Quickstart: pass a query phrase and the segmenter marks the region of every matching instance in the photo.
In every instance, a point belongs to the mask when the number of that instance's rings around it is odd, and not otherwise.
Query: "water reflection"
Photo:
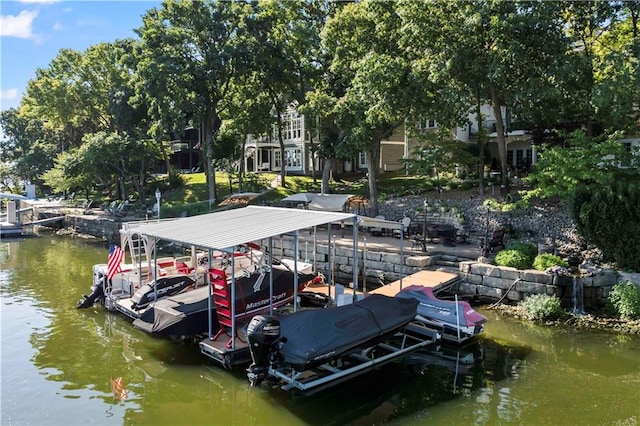
[[[448,345],[438,345],[408,355],[399,363],[391,364],[338,387],[310,397],[299,396],[295,397],[283,392],[274,393],[279,403],[285,405],[307,424],[378,424],[406,418],[438,404],[458,398],[471,398],[479,390],[508,379],[516,380],[530,349],[522,346],[500,344],[490,339],[479,339],[463,347]],[[321,412],[314,407],[332,406],[331,411]]]
[[[91,265],[106,261],[105,245],[48,236],[0,244],[0,277],[2,353],[1,368],[3,389],[0,424],[256,424],[260,425],[417,424],[637,424],[640,420],[640,337],[578,330],[561,327],[546,327],[499,316],[491,311],[481,311],[488,319],[486,336],[461,349],[443,345],[409,355],[401,362],[386,365],[363,376],[307,398],[281,391],[250,388],[243,369],[227,372],[201,356],[196,345],[155,339],[133,328],[129,320],[98,308],[75,310],[77,296],[87,291],[91,280]],[[121,401],[111,390],[111,379],[121,377],[128,397]]]

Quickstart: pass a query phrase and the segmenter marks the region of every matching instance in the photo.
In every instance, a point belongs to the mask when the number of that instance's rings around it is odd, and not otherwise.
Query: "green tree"
[[[85,135],[82,146],[60,154],[56,157],[55,166],[44,175],[45,181],[50,185],[61,190],[70,190],[83,189],[88,193],[90,188],[99,183],[114,187],[118,198],[125,199],[130,195],[130,187],[134,190],[140,200],[144,200],[146,196],[146,186],[150,175],[156,162],[160,157],[158,145],[147,139],[133,138],[117,132],[100,132]]]
[[[245,158],[255,164],[258,160],[256,151],[248,152],[246,146],[249,136],[258,138],[269,133],[272,129],[273,119],[271,112],[271,101],[258,87],[259,83],[252,75],[247,75],[240,81],[235,81],[232,87],[234,99],[231,103],[224,120],[224,129],[226,134],[235,135],[238,147],[239,163],[238,171],[239,191],[243,191],[243,185],[245,170]]]
[[[473,161],[473,155],[458,141],[452,136],[453,132],[449,129],[441,128],[434,132],[417,130],[412,130],[408,134],[411,139],[416,141],[417,143],[412,152],[412,156],[406,160],[408,173],[415,173],[425,175],[430,175],[434,173],[440,185],[439,174],[445,172],[451,173],[455,171],[455,167],[461,165],[467,165]]]
[[[45,189],[41,177],[44,172],[53,166],[53,160],[60,151],[59,146],[63,146],[63,133],[51,128],[42,120],[36,118],[25,116],[17,109],[9,109],[0,112],[0,123],[5,137],[0,140],[0,162],[7,167],[5,177],[12,177],[6,183],[13,182],[13,186],[21,180],[35,184],[39,192],[43,193]]]
[[[539,197],[545,198],[558,196],[565,199],[579,185],[595,184],[601,187],[610,187],[620,180],[637,179],[640,174],[640,155],[632,155],[619,141],[620,134],[615,134],[608,137],[589,138],[584,131],[576,131],[567,137],[565,146],[546,146],[540,150],[535,170],[527,179],[534,188],[525,192],[525,198]]]
[[[398,45],[403,23],[396,11],[396,2],[363,1],[345,6],[327,21],[323,34],[323,45],[330,58],[329,70],[336,80],[329,87],[337,101],[332,112],[342,134],[336,152],[338,157],[347,158],[355,156],[359,152],[366,152],[371,212],[376,215],[378,207],[377,177],[379,172],[380,142],[391,135],[410,113],[415,94],[425,91],[412,77],[412,63],[406,57]]]
[[[339,130],[331,113],[335,107],[337,100],[336,98],[327,94],[328,90],[324,81],[320,81],[316,86],[315,90],[306,94],[306,103],[299,107],[299,111],[304,114],[308,122],[313,124],[309,132],[310,140],[310,148],[312,156],[324,159],[324,164],[321,181],[321,193],[329,193],[329,182],[335,161],[337,145],[341,139],[339,137]],[[315,164],[313,169],[315,181]],[[317,143],[315,145],[314,138]]]
[[[402,2],[400,8],[406,23],[402,44],[445,96],[438,97],[437,119],[466,121],[465,116],[474,105],[485,103],[491,104],[495,120],[499,157],[504,185],[507,183],[507,162],[505,114],[515,110],[524,117],[530,117],[539,111],[548,109],[543,101],[556,93],[554,81],[548,70],[564,57],[566,42],[564,37],[558,2],[500,1],[491,0],[460,2],[434,1],[425,5],[419,1]],[[480,124],[484,121],[476,107],[476,115]]]
[[[613,16],[607,17],[603,24],[601,43],[595,46],[597,68],[594,75],[594,88],[592,96],[592,108],[598,120],[602,122],[608,131],[621,130],[636,134],[640,125],[640,111],[637,107],[640,103],[640,1],[626,1],[620,3],[620,9],[613,8]]]
[[[602,185],[598,183],[593,183],[589,185],[580,185],[572,192],[569,205],[569,210],[578,230],[588,243],[593,244],[601,250],[605,260],[615,262],[618,268],[640,271],[640,259],[638,255],[640,248],[640,195],[640,179],[636,177],[636,180],[620,180],[610,185]]]
[[[71,126],[82,131],[76,133],[76,140],[69,141],[67,147],[79,146],[83,134],[101,131],[131,131],[133,126],[124,120],[125,113],[121,110],[127,94],[132,94],[130,75],[132,70],[123,59],[126,55],[130,55],[134,42],[131,38],[110,43],[101,43],[90,47],[82,53],[69,49],[62,49],[47,68],[37,70],[35,79],[29,82],[22,104],[24,114],[45,119],[50,126],[60,129]],[[127,110],[125,114],[132,115],[131,110]]]
[[[256,3],[256,17],[252,27],[252,47],[253,57],[252,76],[259,84],[260,90],[271,102],[272,112],[275,117],[274,123],[283,158],[283,164],[281,170],[281,184],[286,187],[286,149],[284,143],[284,127],[291,125],[282,114],[291,106],[297,107],[305,102],[305,94],[313,87],[319,75],[318,56],[320,41],[320,31],[326,11],[323,2],[315,1],[287,1],[267,0]]]
[[[215,184],[214,145],[222,123],[222,117],[227,110],[231,99],[230,91],[233,80],[246,71],[250,56],[246,49],[246,20],[251,17],[250,4],[238,2],[170,0],[164,2],[160,9],[151,9],[143,18],[143,26],[136,31],[141,38],[137,76],[137,97],[146,97],[150,114],[155,121],[150,132],[157,141],[167,131],[182,131],[190,118],[200,130],[202,148],[205,154],[204,168],[207,178],[210,205],[214,203],[217,197]]]
[[[75,148],[58,154],[54,161],[54,166],[45,172],[42,176],[43,181],[57,193],[70,193],[79,190],[83,191],[88,200],[91,196],[91,191],[94,186],[99,180],[99,175],[103,173],[97,173],[86,165],[82,157],[80,148]]]
[[[618,5],[614,2],[596,0],[598,1],[571,1],[564,3],[564,19],[566,31],[570,41],[567,51],[567,61],[557,74],[564,98],[559,106],[560,117],[576,126],[583,126],[588,137],[594,136],[601,133],[603,124],[597,117],[596,109],[598,85],[598,74],[604,65],[602,54],[608,49],[605,35],[615,26],[618,19]]]

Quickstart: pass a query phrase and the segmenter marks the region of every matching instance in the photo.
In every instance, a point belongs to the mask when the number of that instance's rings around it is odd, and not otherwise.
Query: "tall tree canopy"
[[[209,200],[212,205],[217,197],[215,184],[214,155],[214,142],[222,123],[221,117],[229,107],[231,99],[230,90],[233,80],[246,72],[250,57],[246,49],[246,20],[250,18],[252,10],[248,3],[240,2],[169,0],[164,2],[160,9],[152,9],[143,18],[143,25],[137,32],[141,38],[141,49],[137,72],[138,96],[146,98],[156,125],[152,128],[152,135],[159,140],[164,133],[171,130],[181,133],[188,119],[192,119],[194,126],[200,129],[201,143],[205,153],[205,169],[209,191]]]
[[[526,117],[536,111],[545,110],[544,100],[552,97],[554,92],[553,77],[548,72],[563,56],[565,46],[559,9],[557,2],[506,1],[491,0],[487,1],[454,2],[440,1],[430,2],[426,5],[419,1],[407,1],[400,4],[400,12],[406,21],[403,44],[418,64],[426,62],[423,71],[432,75],[452,103],[436,112],[448,121],[457,116],[463,118],[461,107],[470,110],[471,106],[481,103],[487,103],[493,107],[498,147],[503,183],[507,183],[507,161],[505,112],[514,110]],[[461,97],[460,89],[466,92],[466,99]],[[483,119],[478,116],[478,122],[483,123]]]
[[[345,157],[353,156],[361,151],[366,152],[371,209],[373,214],[377,214],[378,204],[377,176],[380,168],[380,142],[391,135],[409,114],[417,93],[425,94],[425,86],[418,84],[412,72],[412,65],[398,44],[402,27],[402,21],[396,10],[396,2],[363,1],[345,6],[327,21],[323,34],[323,44],[330,58],[329,70],[336,79],[328,90],[338,99],[332,112],[343,135],[344,143],[340,144],[338,155]]]
[[[274,0],[255,2],[255,17],[251,26],[251,39],[252,65],[250,71],[250,79],[254,84],[257,92],[252,95],[260,94],[270,100],[271,110],[282,157],[281,176],[282,185],[286,187],[286,157],[287,153],[284,142],[284,127],[290,124],[283,115],[291,105],[301,106],[305,101],[306,93],[313,88],[317,81],[319,70],[317,57],[319,53],[320,33],[326,12],[325,3],[315,0],[308,1],[298,0],[285,2]]]

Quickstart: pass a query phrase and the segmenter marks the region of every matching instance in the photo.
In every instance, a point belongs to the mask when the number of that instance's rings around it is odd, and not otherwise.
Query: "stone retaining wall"
[[[386,283],[391,282],[430,266],[434,264],[437,258],[433,256],[422,255],[418,256],[409,256],[405,254],[404,261],[399,253],[390,253],[366,250],[366,254],[362,250],[358,251],[356,260],[353,256],[353,248],[337,246],[333,249],[326,245],[317,244],[315,259],[317,270],[322,273],[328,278],[333,278],[338,283],[348,283],[353,281],[353,270],[357,265],[358,271],[358,282],[362,283],[363,273],[367,275],[367,283],[372,284]],[[283,240],[273,239],[274,253],[277,257],[295,258],[294,244],[292,240],[287,239]],[[308,249],[304,244],[299,244],[297,258],[309,262],[314,262],[313,250],[310,246]]]
[[[101,216],[77,215],[65,215],[65,227],[74,229],[74,231],[82,234],[86,234],[105,239],[107,241],[119,244],[120,240],[119,231],[122,225],[121,222],[115,219]]]
[[[457,268],[460,281],[456,288],[460,293],[472,296],[476,295],[497,300],[503,297],[505,301],[514,303],[534,294],[558,295],[564,308],[574,308],[574,285],[582,290],[584,309],[597,309],[604,306],[611,289],[620,279],[618,272],[613,270],[603,270],[592,276],[575,277],[555,274],[534,270],[520,270],[472,261],[455,256],[443,254],[437,255],[404,255],[404,261],[399,253],[389,253],[367,250],[365,255],[361,249],[357,254],[357,260],[353,260],[353,249],[349,247],[335,247],[335,254],[325,245],[318,245],[316,257],[317,269],[330,279],[333,270],[335,282],[348,283],[353,281],[353,268],[357,263],[358,271],[358,282],[362,284],[364,263],[363,256],[366,260],[366,276],[368,285],[377,285],[394,281],[424,269],[442,267]],[[274,252],[276,256],[292,258],[295,256],[293,241],[283,239],[284,251],[279,240],[274,239]],[[298,250],[298,259],[313,262],[313,251],[300,243]]]
[[[476,295],[499,299],[505,296],[505,300],[517,302],[533,294],[540,294],[557,295],[561,300],[563,307],[570,308],[574,306],[574,285],[582,289],[584,308],[595,309],[602,307],[606,302],[610,290],[620,280],[617,272],[613,270],[604,270],[592,276],[576,277],[553,274],[535,270],[518,270],[514,268],[498,266],[470,261],[464,261],[459,264],[459,273],[462,280],[458,287],[460,292],[471,295]]]

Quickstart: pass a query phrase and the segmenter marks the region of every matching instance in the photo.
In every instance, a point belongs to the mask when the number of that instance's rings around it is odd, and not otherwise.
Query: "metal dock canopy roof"
[[[311,211],[302,209],[293,209],[272,207],[248,206],[246,207],[173,220],[142,224],[135,227],[136,231],[143,235],[199,247],[219,250],[233,247],[242,244],[296,231],[302,229],[338,221],[344,221],[351,224],[356,215],[343,213]]]

